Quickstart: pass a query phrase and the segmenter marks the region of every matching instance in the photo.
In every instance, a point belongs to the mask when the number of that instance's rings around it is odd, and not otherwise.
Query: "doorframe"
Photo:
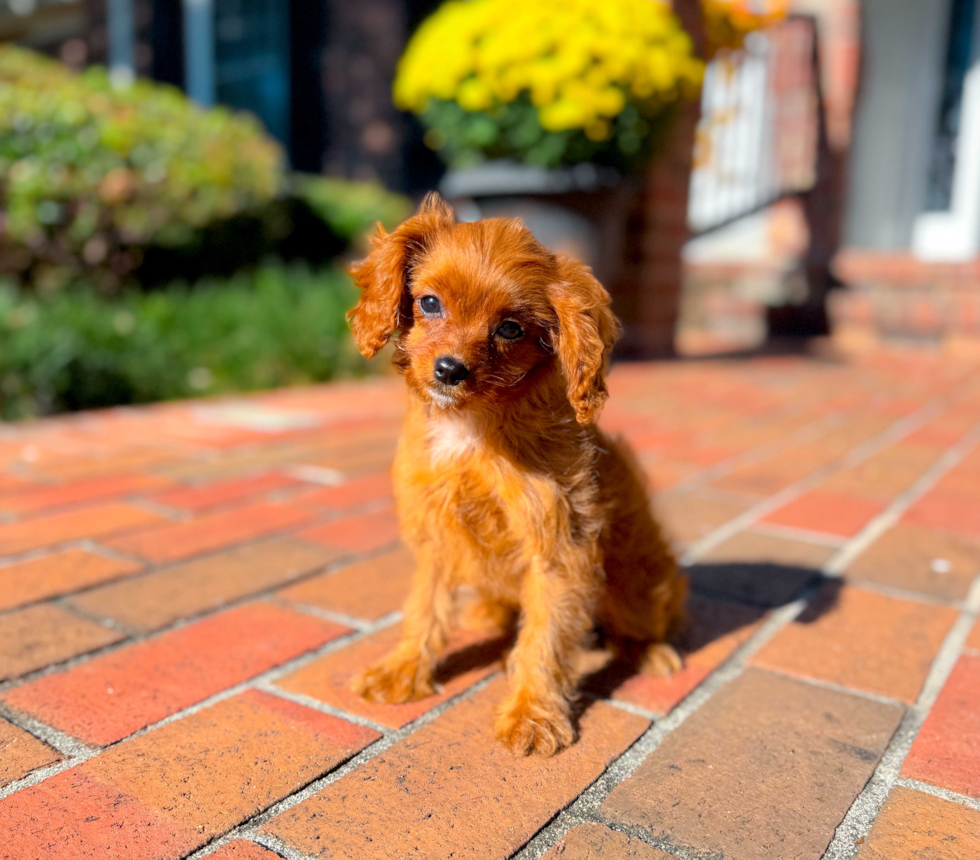
[[[970,66],[965,76],[962,96],[960,129],[957,141],[950,210],[942,212],[922,212],[913,224],[912,251],[918,258],[931,262],[960,262],[975,258],[980,252],[980,7],[975,11],[971,49]]]

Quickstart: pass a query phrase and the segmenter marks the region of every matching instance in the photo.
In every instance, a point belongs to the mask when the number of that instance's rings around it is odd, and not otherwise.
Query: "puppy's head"
[[[437,194],[428,195],[417,214],[388,235],[380,227],[370,255],[350,270],[362,292],[359,303],[347,317],[362,355],[373,357],[398,330],[396,362],[415,391],[428,402],[447,410],[489,407],[526,395],[526,387],[553,377],[545,371],[556,366],[578,422],[590,424],[606,398],[605,374],[609,353],[619,333],[619,324],[609,308],[609,296],[586,266],[563,255],[551,255],[519,221],[498,219],[456,224],[451,210]]]

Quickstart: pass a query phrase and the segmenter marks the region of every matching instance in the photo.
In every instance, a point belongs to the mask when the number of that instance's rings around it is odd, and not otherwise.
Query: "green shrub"
[[[158,283],[178,276],[192,281],[207,273],[229,273],[273,253],[288,258],[306,257],[320,262],[339,252],[374,220],[397,221],[408,210],[406,201],[373,185],[287,175],[282,150],[252,117],[219,108],[201,110],[173,87],[142,80],[124,88],[113,87],[105,70],[94,66],[80,76],[52,60],[11,45],[0,45],[0,244],[0,272],[17,277],[23,285],[48,293],[82,277],[108,293],[129,282]]]
[[[151,293],[129,290],[111,299],[92,289],[67,290],[47,298],[9,284],[0,287],[0,418],[13,419],[64,411],[313,382],[364,371],[366,366],[353,346],[344,318],[345,311],[354,304],[356,291],[347,275],[336,269],[316,272],[302,266],[268,266],[227,279],[207,281],[190,288],[184,283]]]
[[[350,243],[367,233],[379,221],[387,227],[394,227],[411,214],[411,203],[406,197],[389,192],[380,185],[372,182],[361,182],[304,174],[297,174],[292,177],[291,188],[293,197],[307,207],[338,236]]]

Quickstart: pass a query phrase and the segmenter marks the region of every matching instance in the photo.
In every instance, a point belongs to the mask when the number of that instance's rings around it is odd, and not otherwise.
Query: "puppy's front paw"
[[[499,715],[496,724],[496,735],[502,741],[517,755],[525,755],[536,754],[544,756],[552,756],[571,745],[575,739],[575,733],[568,715],[560,708],[554,708],[534,702],[527,702],[515,706],[505,707]]]
[[[418,700],[433,695],[435,691],[429,666],[425,666],[418,660],[396,660],[389,658],[364,670],[353,678],[351,688],[359,695],[370,702],[391,704],[395,704]]]
[[[642,660],[641,669],[647,673],[659,677],[669,677],[683,668],[683,661],[679,654],[669,643],[654,643],[647,647]]]

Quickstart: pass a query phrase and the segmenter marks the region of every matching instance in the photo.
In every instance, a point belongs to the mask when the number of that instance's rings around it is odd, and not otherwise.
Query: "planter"
[[[492,217],[521,218],[542,244],[554,252],[570,254],[591,266],[597,277],[612,294],[616,305],[617,287],[627,268],[628,220],[642,193],[642,179],[625,178],[614,170],[589,164],[551,170],[505,161],[492,161],[471,168],[451,169],[440,184],[440,192],[453,205],[460,220],[471,221]]]

